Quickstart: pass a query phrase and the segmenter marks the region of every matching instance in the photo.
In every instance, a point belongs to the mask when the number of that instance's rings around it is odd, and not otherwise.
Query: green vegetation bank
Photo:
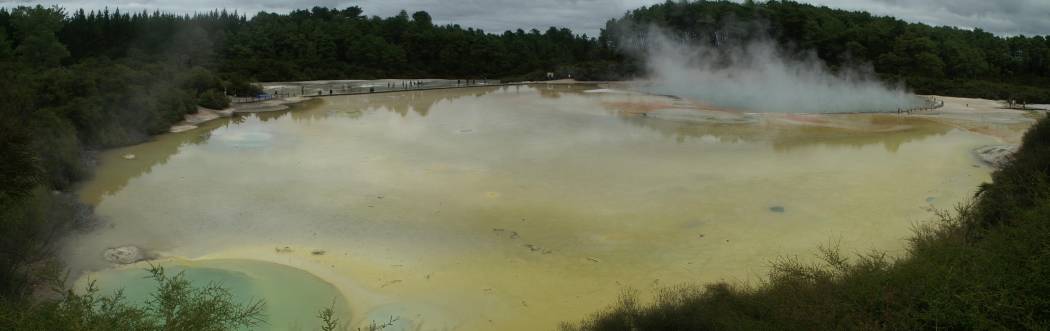
[[[755,286],[721,283],[673,288],[660,293],[654,302],[642,304],[634,294],[628,293],[616,304],[581,322],[563,325],[562,330],[933,330],[1045,330],[1050,323],[1050,234],[1050,118],[1043,118],[1025,134],[1022,146],[1011,161],[993,174],[993,183],[982,185],[973,202],[960,207],[953,213],[944,212],[939,224],[918,229],[902,258],[890,258],[878,252],[849,258],[833,248],[821,249],[824,264],[805,264],[792,260],[782,260],[775,263],[766,281]]]

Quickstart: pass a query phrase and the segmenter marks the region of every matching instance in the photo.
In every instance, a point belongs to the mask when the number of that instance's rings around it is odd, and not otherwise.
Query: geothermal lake
[[[890,114],[751,114],[707,109],[704,105],[669,97],[638,94],[584,85],[532,85],[407,92],[318,98],[283,112],[253,114],[208,123],[196,130],[159,136],[152,142],[104,152],[95,178],[80,188],[81,199],[95,206],[101,223],[67,239],[63,256],[83,283],[94,278],[105,291],[127,286],[141,299],[153,285],[142,281],[144,263],[114,268],[101,257],[106,248],[134,244],[163,257],[153,263],[184,271],[189,279],[227,283],[239,298],[267,299],[271,329],[314,328],[316,311],[333,303],[353,328],[397,318],[387,330],[530,330],[555,328],[560,321],[576,320],[611,303],[626,287],[645,292],[685,282],[754,282],[764,275],[771,261],[784,256],[812,262],[819,245],[837,245],[847,253],[902,252],[914,226],[934,220],[933,212],[967,200],[992,171],[973,158],[972,149],[1005,140],[931,117]]]

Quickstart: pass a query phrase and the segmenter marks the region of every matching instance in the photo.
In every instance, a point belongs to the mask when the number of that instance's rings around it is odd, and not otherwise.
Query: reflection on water
[[[202,144],[210,140],[212,132],[219,129],[241,124],[251,118],[265,122],[287,116],[297,110],[310,107],[317,104],[315,100],[302,105],[293,105],[289,111],[262,113],[254,113],[248,116],[240,116],[229,119],[221,119],[201,124],[198,129],[183,132],[166,134],[156,137],[147,143],[108,150],[100,154],[98,162],[102,167],[102,171],[98,171],[94,174],[94,178],[83,185],[78,191],[80,198],[86,203],[97,205],[104,196],[118,192],[132,179],[144,174],[148,174],[154,166],[163,165],[183,147]],[[134,155],[132,159],[124,159],[128,155]]]
[[[79,189],[79,195],[84,202],[94,205],[100,203],[103,196],[114,194],[124,188],[128,181],[143,174],[148,174],[154,166],[163,165],[184,146],[202,144],[208,140],[210,131],[225,124],[221,121],[215,121],[202,124],[198,130],[167,134],[158,137],[149,143],[111,150],[101,153],[98,160],[104,171],[96,171],[93,178]],[[134,155],[133,159],[124,159],[125,155]]]
[[[111,246],[136,245],[165,254],[198,259],[234,258],[267,261],[307,270],[345,293],[355,324],[399,314],[401,327],[422,329],[507,330],[551,329],[562,320],[574,320],[612,301],[624,287],[647,290],[689,281],[750,280],[764,272],[767,260],[786,255],[808,259],[817,245],[835,241],[851,252],[881,249],[898,252],[914,223],[931,220],[930,208],[948,208],[970,196],[977,184],[988,179],[988,169],[974,166],[969,150],[995,140],[925,119],[887,115],[831,115],[745,114],[713,109],[674,98],[626,93],[586,93],[596,87],[536,85],[330,97],[290,112],[250,115],[104,154],[97,177],[80,192],[108,225],[70,238],[64,255],[75,270],[105,269],[100,251]],[[119,157],[129,152],[139,156],[132,161]]]
[[[953,128],[927,119],[917,118],[907,118],[885,115],[854,114],[843,120],[857,125],[853,127],[830,127],[808,126],[800,127],[789,130],[770,130],[769,125],[733,124],[691,123],[673,120],[656,119],[649,117],[630,117],[624,119],[629,123],[657,130],[681,143],[690,138],[699,138],[708,137],[724,143],[752,141],[769,141],[776,151],[785,151],[817,145],[840,146],[859,148],[869,145],[882,145],[887,151],[894,152],[904,144],[929,137],[948,134]],[[837,117],[848,117],[843,115],[833,115]],[[774,118],[778,115],[766,115]]]

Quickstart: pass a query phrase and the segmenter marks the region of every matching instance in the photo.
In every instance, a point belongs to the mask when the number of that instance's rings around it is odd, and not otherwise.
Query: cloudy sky
[[[568,27],[578,32],[595,35],[607,19],[620,16],[627,10],[648,4],[663,2],[663,0],[180,0],[0,0],[0,6],[8,7],[23,4],[56,4],[69,8],[97,9],[107,7],[133,10],[152,9],[181,12],[203,11],[218,8],[234,9],[248,14],[263,11],[287,12],[291,9],[318,6],[336,7],[359,6],[369,15],[390,16],[402,9],[413,11],[424,10],[430,13],[436,23],[453,23],[481,28],[490,32],[519,28],[537,28],[542,30],[550,26]],[[971,28],[975,27],[1003,35],[1033,34],[1050,35],[1050,0],[798,0],[805,2],[837,8],[868,11],[878,14],[895,16],[906,20],[936,25],[949,25]]]

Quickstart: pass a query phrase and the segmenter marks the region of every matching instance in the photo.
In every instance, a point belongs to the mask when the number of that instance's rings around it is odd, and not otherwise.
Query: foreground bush
[[[1010,163],[993,174],[993,183],[983,185],[974,202],[960,207],[952,214],[943,213],[938,224],[917,230],[904,257],[893,259],[877,253],[848,258],[832,248],[821,249],[822,264],[806,264],[791,260],[776,261],[766,281],[754,287],[722,283],[668,289],[658,294],[653,303],[640,304],[633,293],[625,293],[621,301],[581,322],[563,324],[562,330],[812,330],[825,329],[882,330],[948,329],[953,330],[990,329],[1046,329],[1050,322],[1050,156],[1050,120],[1044,118],[1025,135],[1023,146]]]
[[[254,301],[244,305],[234,303],[231,292],[215,284],[209,284],[203,287],[193,287],[182,275],[168,276],[161,267],[151,267],[151,276],[157,283],[157,288],[145,305],[128,304],[119,291],[111,296],[101,296],[92,283],[83,295],[68,290],[61,300],[47,301],[39,303],[0,301],[0,330],[140,330],[226,330],[255,327],[263,322],[263,301]]]
[[[198,104],[203,107],[211,109],[219,110],[224,109],[228,107],[230,102],[228,97],[225,96],[222,91],[214,90],[208,90],[200,94]]]

